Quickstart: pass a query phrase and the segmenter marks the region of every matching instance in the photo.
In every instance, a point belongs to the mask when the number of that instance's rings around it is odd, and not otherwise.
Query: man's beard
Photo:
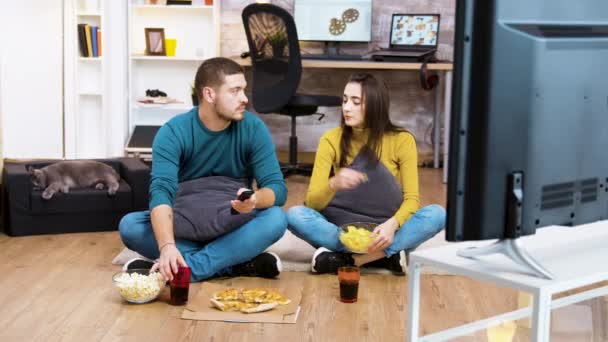
[[[244,117],[244,113],[238,113],[242,117],[238,118],[235,118],[235,117],[237,113],[235,110],[233,115],[229,115],[224,112],[220,109],[218,105],[215,105],[215,110],[218,116],[223,119],[227,121],[239,121],[243,119]]]

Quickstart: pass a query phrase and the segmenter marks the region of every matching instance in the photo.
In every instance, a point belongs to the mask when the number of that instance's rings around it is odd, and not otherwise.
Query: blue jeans
[[[302,206],[297,206],[289,209],[287,213],[288,229],[297,236],[311,244],[314,248],[324,247],[335,252],[349,252],[339,239],[340,228],[334,224],[326,220],[325,217],[315,210]],[[430,205],[420,209],[406,221],[400,229],[396,231],[393,242],[384,251],[387,258],[402,251],[409,251],[413,250],[418,246],[435,235],[443,229],[445,225],[446,215],[445,209],[438,205]]]
[[[196,282],[215,276],[231,276],[231,266],[248,261],[260,254],[283,236],[286,230],[287,223],[284,211],[277,206],[266,209],[254,211],[256,217],[242,226],[211,241],[199,242],[181,239],[176,239],[176,246],[191,269],[191,281]],[[123,217],[119,225],[120,235],[125,246],[150,259],[157,259],[159,255],[158,245],[152,228],[149,211],[142,211],[128,214]]]

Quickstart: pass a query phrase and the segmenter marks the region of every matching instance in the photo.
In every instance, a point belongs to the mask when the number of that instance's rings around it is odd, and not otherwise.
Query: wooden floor
[[[299,272],[284,272],[278,280],[253,279],[252,284],[277,287],[287,286],[291,283],[303,284],[304,288],[301,313],[296,325],[227,323],[180,320],[181,308],[167,305],[168,289],[161,295],[160,300],[146,305],[129,305],[122,301],[112,284],[111,276],[121,268],[110,264],[113,257],[123,248],[117,232],[95,233],[12,238],[0,234],[0,341],[266,341],[403,341],[405,337],[407,303],[406,292],[407,278],[388,275],[364,275],[361,281],[359,302],[355,304],[342,304],[337,301],[338,287],[336,275],[315,275]],[[459,277],[449,276],[424,276],[422,282],[421,317],[423,334],[440,330],[470,321],[515,309],[517,305],[517,292]],[[445,186],[440,183],[441,171],[422,169],[420,174],[423,203],[445,203]],[[302,200],[307,181],[305,177],[289,178],[290,206]],[[487,341],[486,332],[482,332],[458,340],[467,341]],[[514,341],[527,341],[528,329],[519,328]],[[201,284],[192,284],[191,291],[196,292]],[[232,280],[215,280],[228,285]]]

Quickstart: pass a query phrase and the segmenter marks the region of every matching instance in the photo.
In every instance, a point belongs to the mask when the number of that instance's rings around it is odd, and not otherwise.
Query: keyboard
[[[363,59],[361,55],[345,55],[341,54],[337,55],[313,54],[301,54],[301,58],[305,60],[305,59],[316,60],[334,60],[355,61],[359,61]]]

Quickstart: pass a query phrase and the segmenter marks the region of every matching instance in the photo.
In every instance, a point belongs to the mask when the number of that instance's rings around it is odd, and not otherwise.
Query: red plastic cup
[[[170,303],[173,305],[182,305],[186,304],[188,300],[190,279],[191,275],[191,269],[186,266],[178,266],[178,272],[174,275],[173,279],[170,283]]]

